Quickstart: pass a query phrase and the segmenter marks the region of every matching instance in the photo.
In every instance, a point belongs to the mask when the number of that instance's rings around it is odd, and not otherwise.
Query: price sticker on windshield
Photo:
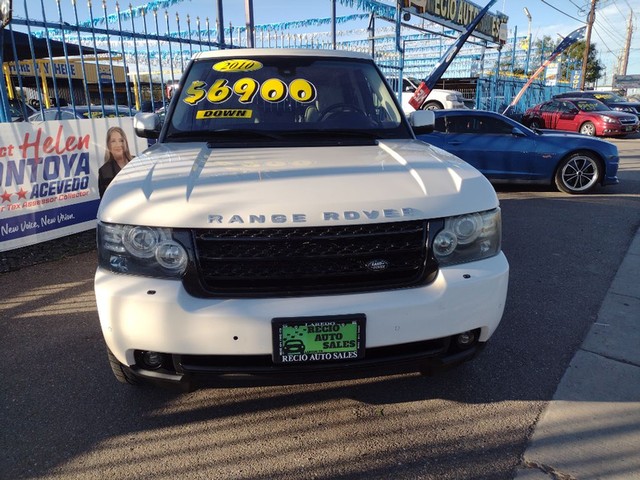
[[[303,78],[297,78],[288,83],[278,78],[269,78],[261,82],[249,77],[243,77],[231,83],[226,78],[218,78],[210,86],[205,82],[198,80],[192,82],[185,90],[184,102],[190,105],[195,105],[205,99],[212,104],[221,104],[234,97],[242,104],[252,103],[257,96],[267,103],[278,103],[289,98],[299,103],[306,104],[315,101],[317,96],[317,90],[313,83]]]

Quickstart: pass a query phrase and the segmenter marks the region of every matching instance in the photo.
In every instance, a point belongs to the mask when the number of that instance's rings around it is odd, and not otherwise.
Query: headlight
[[[501,249],[501,212],[498,208],[493,210],[446,218],[444,224],[444,228],[435,236],[432,247],[434,255],[442,267],[484,259],[498,254]]]
[[[611,117],[607,116],[602,116],[602,119],[607,123],[618,123],[618,119],[616,118]]]
[[[150,258],[154,256],[156,246],[169,236],[166,230],[140,226],[124,226],[122,238],[124,247],[132,256],[140,258]]]
[[[185,272],[188,262],[188,255],[185,246],[173,238],[173,233],[171,229],[142,226],[137,226],[114,224],[107,224],[99,222],[97,230],[98,253],[100,266],[113,272],[158,277],[180,277]]]

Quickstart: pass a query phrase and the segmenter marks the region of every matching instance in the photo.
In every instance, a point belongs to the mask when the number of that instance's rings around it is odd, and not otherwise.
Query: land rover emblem
[[[389,262],[385,260],[381,259],[375,259],[367,262],[365,265],[369,270],[374,271],[381,271],[386,270],[389,266]]]

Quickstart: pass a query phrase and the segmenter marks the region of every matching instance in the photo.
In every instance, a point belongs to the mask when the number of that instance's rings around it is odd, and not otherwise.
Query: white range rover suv
[[[314,381],[355,376],[418,371],[428,374],[469,360],[486,344],[501,320],[506,299],[509,265],[501,250],[501,217],[498,199],[491,185],[479,172],[454,156],[415,139],[413,130],[433,128],[433,112],[417,111],[406,118],[375,63],[367,55],[335,51],[266,49],[241,49],[196,54],[186,70],[162,125],[156,113],[137,114],[135,122],[136,133],[158,141],[119,172],[100,202],[97,233],[99,264],[95,278],[95,292],[100,320],[113,373],[121,382],[133,384],[148,381],[190,388],[203,379],[270,377],[271,382]]]

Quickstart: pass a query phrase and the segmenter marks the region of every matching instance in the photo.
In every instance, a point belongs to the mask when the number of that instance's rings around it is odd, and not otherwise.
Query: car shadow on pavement
[[[454,370],[428,378],[413,374],[338,382],[235,388],[202,388],[186,394],[150,387],[130,387],[116,383],[109,368],[93,295],[95,252],[91,251],[2,274],[3,300],[0,310],[0,349],[5,357],[1,365],[0,406],[0,478],[237,478],[241,479],[294,478],[471,478],[512,479],[534,425],[594,320],[640,217],[638,172],[624,172],[624,182],[591,195],[571,196],[540,189],[499,188],[503,217],[503,247],[511,266],[510,290],[502,323],[479,358]],[[640,430],[640,424],[622,416],[617,424],[583,430],[591,438],[628,434]],[[610,462],[622,478],[626,472],[618,457],[629,452],[609,452],[584,462]],[[576,415],[567,421],[580,425]],[[606,395],[593,401],[609,402]],[[555,439],[560,445],[562,432]]]

